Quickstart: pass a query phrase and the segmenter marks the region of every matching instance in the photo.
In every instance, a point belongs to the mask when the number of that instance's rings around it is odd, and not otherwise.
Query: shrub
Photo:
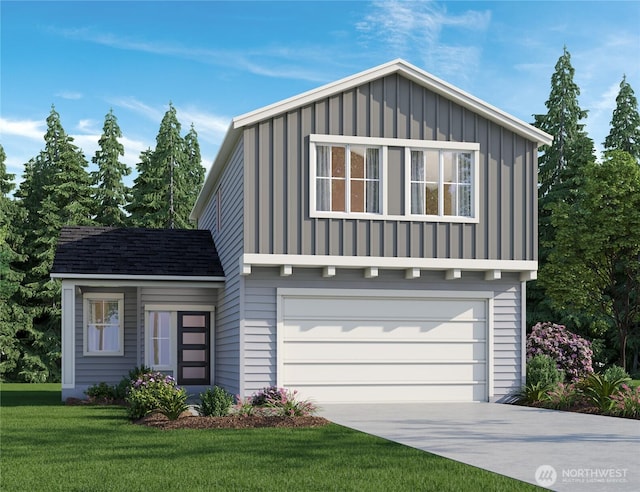
[[[630,380],[629,374],[621,367],[616,365],[612,365],[604,371],[603,375],[604,379],[609,381],[622,380]]]
[[[557,365],[554,359],[549,356],[544,354],[536,355],[527,361],[526,372],[527,383],[535,384],[540,383],[546,386],[552,386],[563,381],[564,379],[564,375],[562,371],[558,369]]]
[[[157,410],[164,415],[170,420],[177,420],[183,412],[188,411],[188,406],[186,402],[188,397],[186,390],[183,388],[174,387],[172,391],[160,391],[157,396],[158,404]]]
[[[622,383],[619,390],[611,396],[612,403],[610,411],[613,415],[640,419],[640,387],[632,388],[626,384]]]
[[[593,373],[592,360],[593,353],[589,341],[567,330],[564,326],[546,322],[536,324],[527,338],[527,357],[532,358],[537,355],[547,355],[556,361],[558,368],[562,370],[569,381],[576,381]]]
[[[517,393],[515,395],[513,399],[513,403],[525,405],[536,405],[540,404],[544,405],[549,400],[549,396],[548,392],[553,388],[549,385],[539,382],[536,383],[528,383]]]
[[[566,384],[561,382],[556,384],[553,388],[547,391],[548,400],[544,402],[544,407],[560,410],[565,410],[572,407],[580,399],[580,395],[574,383]]]
[[[233,402],[233,396],[225,390],[215,385],[213,388],[208,388],[205,392],[200,394],[200,404],[196,408],[200,416],[224,416],[228,414]]]
[[[270,386],[262,389],[252,395],[251,402],[253,406],[264,406],[270,401],[274,402],[279,401],[282,395],[281,394],[282,389],[275,386]]]
[[[139,419],[160,407],[160,401],[167,401],[171,400],[172,394],[180,391],[173,377],[165,375],[159,372],[149,372],[139,376],[136,380],[132,380],[126,399],[129,405],[128,414],[131,419]]]
[[[611,409],[613,405],[612,395],[614,395],[628,379],[622,379],[608,380],[596,373],[590,375],[581,382],[581,387],[583,394],[603,412],[608,413]]]
[[[312,402],[308,400],[298,400],[296,391],[270,386],[258,391],[248,398],[236,397],[237,401],[233,411],[237,414],[247,416],[251,415],[274,416],[286,416],[290,417],[299,416],[312,416],[317,410],[317,406]]]
[[[111,401],[116,398],[115,391],[115,387],[104,382],[101,382],[97,384],[91,386],[84,392],[91,400],[102,401]]]
[[[284,388],[280,388],[277,395],[274,395],[267,399],[266,406],[275,410],[277,415],[292,417],[297,416],[311,416],[316,412],[317,408],[315,404],[308,400],[297,400],[297,390],[290,391]]]

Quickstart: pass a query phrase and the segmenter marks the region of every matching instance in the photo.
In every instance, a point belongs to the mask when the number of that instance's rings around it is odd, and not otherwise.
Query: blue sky
[[[25,163],[42,149],[45,120],[53,103],[60,114],[64,128],[90,160],[96,149],[105,114],[112,108],[124,134],[125,162],[134,168],[141,151],[154,146],[160,122],[171,100],[185,133],[193,122],[198,133],[205,167],[210,166],[232,117],[400,57],[529,123],[534,113],[544,113],[554,66],[565,44],[572,55],[576,83],[581,87],[580,105],[589,111],[587,130],[599,148],[606,135],[623,73],[640,98],[640,2],[542,2],[398,2],[335,1],[315,2],[155,2],[79,2],[0,2],[1,32],[0,142],[6,151],[8,169],[20,178]]]

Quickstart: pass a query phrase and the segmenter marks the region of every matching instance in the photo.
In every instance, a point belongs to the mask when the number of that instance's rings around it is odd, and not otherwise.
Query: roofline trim
[[[411,80],[439,94],[451,99],[462,106],[484,116],[490,120],[507,127],[519,134],[544,145],[550,145],[553,140],[552,136],[476,97],[401,59],[397,59],[289,98],[233,118],[232,128],[237,129],[253,124],[265,119],[329,96],[393,73],[401,73]]]
[[[141,275],[119,274],[89,274],[67,273],[51,273],[49,277],[56,279],[75,279],[80,280],[84,279],[99,280],[156,281],[191,282],[225,282],[227,277],[221,276],[186,276],[164,275]]]

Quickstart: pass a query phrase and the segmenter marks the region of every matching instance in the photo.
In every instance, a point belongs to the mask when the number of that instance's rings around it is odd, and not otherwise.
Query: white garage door
[[[384,296],[340,291],[322,295],[306,293],[301,290],[280,295],[278,339],[278,383],[299,390],[300,394],[320,402],[385,402],[488,401],[487,367],[488,300],[484,298],[435,298],[431,296],[393,292],[387,292]]]

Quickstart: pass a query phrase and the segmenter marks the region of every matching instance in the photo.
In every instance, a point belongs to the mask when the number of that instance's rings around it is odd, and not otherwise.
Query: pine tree
[[[620,89],[616,101],[616,107],[613,112],[610,132],[603,143],[606,150],[621,150],[631,154],[640,164],[640,115],[638,112],[638,103],[633,90],[630,85],[626,80],[624,75],[620,85]]]
[[[6,156],[4,150],[0,145],[0,380],[15,380],[20,369],[20,359],[22,352],[21,341],[26,333],[32,333],[32,326],[29,318],[20,304],[19,296],[21,284],[24,274],[14,266],[24,258],[19,252],[20,244],[20,237],[15,231],[16,225],[22,223],[21,211],[9,196],[15,185],[13,183],[14,175],[7,173],[5,162]]]
[[[97,213],[95,219],[98,224],[108,226],[121,227],[125,225],[126,217],[124,210],[129,201],[129,191],[123,182],[123,177],[131,174],[131,169],[119,160],[124,154],[124,146],[117,140],[123,136],[112,109],[105,117],[103,132],[98,142],[99,148],[91,161],[98,166],[98,170],[92,173],[92,182],[95,187],[95,197]]]
[[[128,221],[129,225],[135,227],[166,228],[166,215],[164,212],[166,205],[164,201],[165,195],[163,191],[164,183],[164,178],[162,174],[162,170],[154,166],[152,160],[153,152],[150,148],[140,154],[140,161],[136,166],[137,172],[137,176],[134,180],[134,185],[131,191],[131,200],[129,204],[126,208],[130,214]]]
[[[204,178],[204,171],[200,163],[200,151],[196,133],[193,127],[185,139],[180,136],[181,126],[177,118],[175,109],[171,103],[164,116],[157,136],[155,149],[144,152],[137,167],[138,176],[134,181],[131,204],[126,208],[131,213],[130,224],[139,227],[166,228],[190,228],[194,226],[189,222],[189,215]]]
[[[535,115],[535,126],[553,136],[555,141],[549,146],[541,146],[538,160],[539,168],[539,198],[538,202],[539,252],[539,261],[541,268],[546,263],[548,256],[554,247],[555,231],[551,221],[552,209],[555,204],[561,202],[570,203],[574,201],[580,188],[583,167],[595,161],[593,143],[586,133],[583,121],[587,116],[587,111],[581,109],[578,100],[580,89],[574,81],[575,70],[571,64],[570,54],[564,46],[563,52],[555,66],[555,70],[551,78],[551,92],[545,105],[549,111],[543,115]],[[551,307],[550,300],[538,282],[532,282],[528,288],[527,322],[530,326],[539,321],[554,321],[568,323],[576,330],[581,323],[580,316],[567,319],[567,313],[561,313]]]
[[[38,156],[26,163],[24,180],[16,194],[24,210],[26,227],[22,232],[24,240],[23,247],[28,259],[24,264],[25,277],[23,281],[22,301],[33,320],[34,336],[28,343],[29,351],[25,350],[21,375],[26,381],[58,381],[60,372],[60,283],[49,276],[59,233],[62,225],[91,225],[94,212],[90,177],[86,169],[87,163],[81,151],[63,129],[59,115],[53,106],[46,121],[45,146]]]
[[[184,216],[188,217],[193,207],[204,182],[205,172],[202,161],[197,132],[192,124],[190,130],[185,137],[185,143],[187,159],[182,171],[185,177],[187,198],[183,206]]]

